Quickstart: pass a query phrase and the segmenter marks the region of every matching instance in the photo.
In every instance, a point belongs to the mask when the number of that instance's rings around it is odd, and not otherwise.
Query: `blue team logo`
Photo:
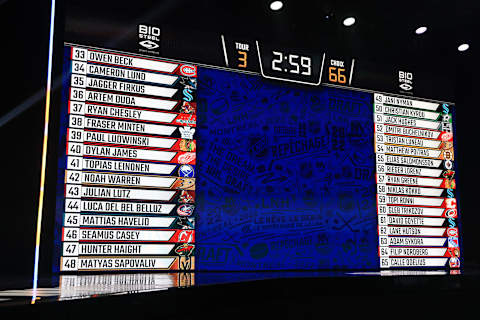
[[[448,237],[448,247],[451,248],[455,248],[459,247],[458,238],[459,237]]]
[[[192,215],[196,206],[188,204],[182,204],[184,205],[180,205],[177,209],[177,214],[182,217],[187,217]]]
[[[184,94],[183,100],[187,102],[189,102],[193,100],[192,90],[190,88],[187,88],[183,89],[183,96]]]
[[[178,173],[180,177],[194,177],[195,172],[194,171],[193,167],[190,165],[181,165],[179,168]]]
[[[460,266],[460,259],[456,257],[452,257],[449,262],[450,268],[459,268]]]

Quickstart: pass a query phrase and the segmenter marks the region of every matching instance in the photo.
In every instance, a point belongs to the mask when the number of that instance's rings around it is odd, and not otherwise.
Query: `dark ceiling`
[[[174,25],[217,33],[250,37],[280,44],[290,47],[304,47],[330,52],[338,51],[353,57],[366,57],[374,61],[388,60],[426,68],[443,68],[458,79],[457,84],[461,85],[459,96],[470,95],[464,90],[477,87],[478,81],[472,74],[479,64],[475,58],[478,51],[478,41],[475,37],[480,27],[480,1],[459,0],[455,1],[433,0],[376,1],[330,0],[313,1],[299,0],[284,0],[284,7],[275,13],[269,9],[270,0],[229,1],[209,0],[128,1],[96,0],[72,0],[63,2],[90,7],[89,14],[96,23],[91,29],[109,29],[108,24],[103,26],[98,14],[110,10],[127,18],[149,16],[163,24]],[[9,97],[0,112],[0,116],[45,86],[45,74],[47,61],[50,1],[0,0],[3,45],[10,50],[2,50],[3,61],[15,62],[15,72],[10,74],[13,83],[22,82],[24,89],[13,97]],[[357,22],[351,27],[342,26],[343,18],[354,15]],[[457,52],[457,46],[465,42],[471,44],[467,52]],[[428,26],[428,32],[418,36],[413,31],[420,26]]]

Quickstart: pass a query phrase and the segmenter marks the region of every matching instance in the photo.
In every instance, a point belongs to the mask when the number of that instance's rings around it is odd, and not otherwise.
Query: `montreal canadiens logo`
[[[178,215],[183,217],[190,216],[192,215],[195,207],[193,205],[185,204],[184,205],[180,205],[177,209],[177,213]]]
[[[185,76],[188,76],[193,77],[197,75],[197,71],[196,66],[188,65],[182,65],[180,69],[180,73]]]

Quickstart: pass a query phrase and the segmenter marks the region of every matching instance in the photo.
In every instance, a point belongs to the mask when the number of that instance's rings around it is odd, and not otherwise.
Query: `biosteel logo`
[[[195,77],[197,74],[196,66],[188,65],[182,65],[180,69],[180,73],[185,76]]]
[[[399,86],[402,90],[407,91],[412,91],[413,87],[413,73],[409,72],[401,71],[400,70],[398,74],[399,76]]]

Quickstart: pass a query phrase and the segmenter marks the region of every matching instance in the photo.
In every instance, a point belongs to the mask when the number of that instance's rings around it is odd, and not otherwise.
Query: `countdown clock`
[[[258,41],[256,43],[260,65],[260,69],[262,76],[269,79],[273,79],[310,85],[320,85],[324,62],[325,58],[325,54],[319,55],[310,54],[303,50],[291,50],[287,51],[265,45],[260,45]]]

